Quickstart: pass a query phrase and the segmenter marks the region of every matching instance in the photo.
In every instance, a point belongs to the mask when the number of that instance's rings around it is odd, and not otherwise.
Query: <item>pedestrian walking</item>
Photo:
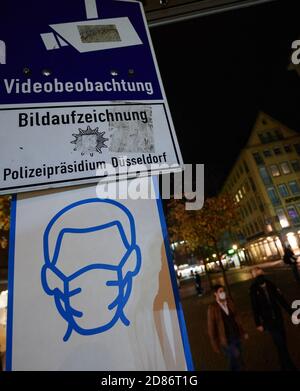
[[[258,331],[269,333],[277,350],[281,370],[297,370],[291,358],[288,350],[285,327],[281,309],[281,307],[287,311],[289,315],[292,315],[292,310],[280,290],[276,286],[276,285],[266,278],[262,269],[257,267],[252,270],[252,275],[254,279],[250,288],[250,295],[254,319]]]
[[[284,252],[283,261],[291,267],[295,279],[300,285],[300,276],[297,264],[297,257],[292,250],[290,245],[286,246],[285,245]]]
[[[196,289],[198,296],[202,296],[203,292],[202,286],[201,277],[199,272],[196,272],[195,275],[195,283]]]
[[[248,339],[248,336],[243,329],[240,318],[232,300],[227,297],[224,286],[220,285],[216,285],[214,288],[214,297],[215,301],[208,308],[208,332],[213,350],[218,353],[223,353],[227,358],[230,370],[234,371],[238,371],[244,368],[244,364],[242,356],[242,338]]]

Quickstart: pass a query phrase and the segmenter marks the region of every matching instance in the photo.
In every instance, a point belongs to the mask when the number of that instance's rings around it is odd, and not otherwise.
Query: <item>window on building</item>
[[[283,174],[289,174],[291,172],[290,167],[288,163],[289,162],[282,162],[281,164],[280,162],[280,167]]]
[[[258,206],[260,211],[263,212],[264,212],[264,206],[262,202],[260,197],[257,197]]]
[[[271,177],[270,176],[266,168],[267,167],[261,166],[263,167],[259,167],[259,172],[262,180],[265,185],[271,185],[272,183]]]
[[[282,153],[282,151],[280,147],[277,147],[273,149],[275,155],[281,155]]]
[[[267,157],[271,157],[272,156],[272,152],[269,150],[264,150],[263,153],[264,156]]]
[[[254,192],[256,191],[256,186],[252,178],[253,177],[249,177],[249,182],[250,180],[251,187]]]
[[[269,142],[269,139],[267,134],[265,133],[259,133],[258,136],[261,142],[261,143],[265,144]]]
[[[291,206],[287,207],[288,214],[293,224],[299,224],[300,222],[299,214],[298,213],[295,207],[294,206]]]
[[[284,138],[283,135],[283,131],[282,133],[281,129],[275,129],[274,133],[275,133],[276,140],[282,140]]]
[[[252,235],[251,234],[248,224],[246,227],[247,235],[248,237]]]
[[[245,236],[243,230],[241,229],[238,233],[238,237],[240,241],[245,239]]]
[[[271,173],[273,177],[276,177],[281,175],[279,170],[278,166],[274,164],[275,165],[271,165],[269,166],[270,170]]]
[[[282,197],[287,197],[289,196],[289,192],[287,186],[284,184],[280,184],[279,186],[278,184],[278,189],[279,193],[281,196]]]
[[[257,152],[258,153],[253,153],[253,157],[257,165],[263,165],[264,163],[264,161],[260,154]]]
[[[300,193],[300,188],[297,182],[295,181],[291,181],[287,184],[289,184],[289,188],[292,194],[296,194]]]
[[[238,204],[240,200],[239,201],[239,197],[237,193],[235,196],[235,198],[237,202]]]
[[[242,175],[243,173],[243,168],[241,164],[239,167],[240,174]]]
[[[290,227],[288,226],[290,225],[288,220],[284,211],[284,209],[276,209],[276,213],[280,224],[282,228]]]
[[[268,188],[267,189],[268,195],[270,199],[273,206],[276,206],[281,205],[281,202],[274,187],[270,187]]]
[[[291,161],[291,163],[292,167],[295,172],[299,172],[300,170],[300,164],[299,160],[293,160],[295,161]]]
[[[256,233],[257,232],[261,231],[260,230],[258,225],[256,221],[254,223]]]
[[[250,215],[252,212],[252,208],[250,203],[248,201],[247,205]]]
[[[247,181],[245,181],[245,186],[246,192],[249,192],[250,190],[249,182]]]
[[[262,218],[258,218],[257,222],[258,220],[258,224],[259,226],[261,231],[264,231],[264,224],[265,226],[263,219]]]
[[[244,216],[243,208],[240,208],[239,213],[240,211],[240,215],[243,220]]]
[[[253,207],[254,210],[257,210],[257,205],[255,200],[252,196],[251,201],[251,203]]]
[[[291,153],[292,152],[292,148],[291,145],[286,145],[285,144],[284,149],[286,153]]]
[[[300,144],[298,143],[293,145],[295,146],[294,147],[298,155],[300,156]]]
[[[247,173],[249,172],[249,169],[247,164],[244,160],[243,162],[244,168]]]
[[[238,193],[241,200],[243,197],[242,191],[240,190],[238,190]]]
[[[268,142],[272,142],[276,140],[276,138],[274,134],[272,132],[268,131],[267,130],[266,135]]]

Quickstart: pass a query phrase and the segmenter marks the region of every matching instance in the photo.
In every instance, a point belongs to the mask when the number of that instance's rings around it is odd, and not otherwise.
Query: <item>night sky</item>
[[[259,110],[264,111],[293,129],[300,131],[299,105],[300,101],[300,78],[295,71],[287,71],[292,51],[291,46],[293,40],[300,39],[300,1],[279,0],[274,2],[219,14],[197,18],[187,21],[154,28],[150,30],[183,157],[185,163],[205,163],[205,196],[213,196],[219,191],[241,148],[245,145]]]

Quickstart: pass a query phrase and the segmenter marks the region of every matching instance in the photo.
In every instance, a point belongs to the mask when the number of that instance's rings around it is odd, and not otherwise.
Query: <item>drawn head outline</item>
[[[119,320],[127,327],[130,323],[124,312],[124,308],[129,300],[132,289],[133,278],[139,273],[141,265],[141,251],[136,242],[136,234],[134,218],[128,208],[115,200],[94,198],[90,198],[72,203],[58,212],[50,221],[45,230],[43,238],[44,264],[41,271],[41,278],[42,286],[46,294],[54,297],[54,301],[57,311],[67,323],[68,327],[64,337],[65,342],[69,339],[73,330],[82,335],[92,335],[104,332],[112,328]],[[88,317],[89,311],[82,311],[72,304],[82,295],[82,281],[88,281],[94,275],[109,276],[105,283],[107,289],[116,292],[116,297],[106,305],[106,319],[103,323],[91,326],[84,323]],[[82,253],[85,247],[79,244],[87,239],[95,249],[93,259],[87,259],[87,263],[82,267],[70,271],[72,264],[72,258],[66,260],[70,246],[69,241],[74,237],[76,249]],[[110,247],[111,253],[115,254],[115,249],[111,247],[116,247],[118,256],[106,261],[105,257],[98,261],[98,253],[101,259],[101,248],[107,247],[106,238],[114,237],[114,245]]]

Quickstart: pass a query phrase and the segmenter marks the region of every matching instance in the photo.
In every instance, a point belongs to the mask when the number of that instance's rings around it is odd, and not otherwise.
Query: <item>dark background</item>
[[[179,142],[185,163],[205,163],[205,196],[212,196],[217,194],[236,159],[240,150],[246,143],[260,109],[295,130],[300,130],[300,118],[298,111],[300,100],[300,78],[295,71],[287,71],[292,51],[291,46],[293,41],[300,38],[300,1],[278,0],[270,3],[193,19],[188,21],[151,28],[151,34]]]

